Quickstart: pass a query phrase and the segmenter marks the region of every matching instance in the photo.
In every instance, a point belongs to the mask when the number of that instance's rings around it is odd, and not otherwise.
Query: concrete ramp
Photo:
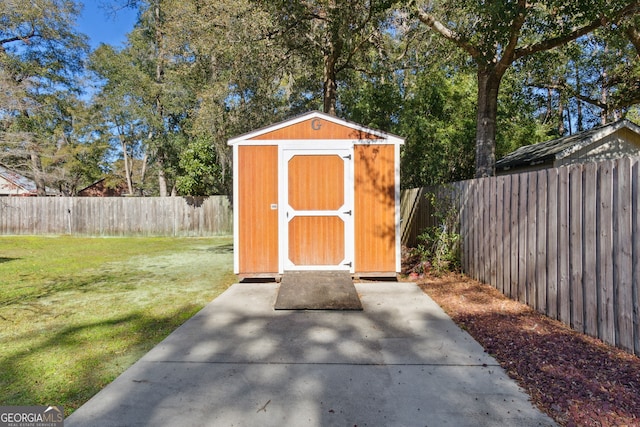
[[[285,272],[282,278],[274,308],[276,310],[363,310],[362,305],[349,272],[341,271],[296,271],[294,272]]]

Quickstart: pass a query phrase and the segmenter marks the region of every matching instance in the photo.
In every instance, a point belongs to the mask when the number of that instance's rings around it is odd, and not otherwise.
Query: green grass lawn
[[[228,238],[108,238],[0,236],[0,405],[64,405],[67,416],[132,364],[151,348],[234,282],[232,240]]]

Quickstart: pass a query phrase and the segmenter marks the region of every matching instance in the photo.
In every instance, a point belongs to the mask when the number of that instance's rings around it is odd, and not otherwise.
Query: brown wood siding
[[[344,203],[344,160],[336,155],[297,155],[289,160],[288,171],[288,203],[294,210],[338,210]]]
[[[395,176],[394,145],[356,145],[354,149],[355,159],[354,169],[355,183],[354,217],[355,223],[355,272],[395,272],[395,248]]]
[[[285,140],[330,139],[378,139],[375,135],[358,131],[352,128],[338,124],[319,118],[311,119],[257,136],[251,140]]]
[[[295,265],[338,265],[344,258],[345,243],[344,238],[344,223],[339,217],[323,216],[300,216],[292,219],[289,224],[289,258]]]
[[[238,188],[237,203],[239,222],[239,256],[239,274],[262,273],[278,273],[278,209],[272,209],[270,205],[278,203],[278,146],[239,146],[238,151]]]

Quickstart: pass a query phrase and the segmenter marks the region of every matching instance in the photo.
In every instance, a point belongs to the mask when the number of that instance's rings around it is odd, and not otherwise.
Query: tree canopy
[[[40,195],[49,187],[70,195],[104,176],[133,195],[198,195],[231,193],[231,154],[226,143],[228,138],[314,108],[406,137],[402,157],[402,186],[419,186],[494,174],[495,159],[523,145],[586,129],[622,117],[637,117],[640,100],[640,23],[638,2],[621,0],[476,2],[467,0],[394,1],[390,0],[108,0],[116,8],[134,8],[139,19],[122,48],[102,44],[90,52],[86,37],[73,29],[82,4],[74,0],[4,1],[0,9],[0,162],[36,180]]]

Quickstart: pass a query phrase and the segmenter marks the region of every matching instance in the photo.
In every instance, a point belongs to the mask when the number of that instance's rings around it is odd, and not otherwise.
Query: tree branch
[[[541,42],[516,49],[513,57],[513,61],[523,57],[531,55],[535,53],[549,50],[575,40],[580,37],[587,34],[600,27],[607,24],[616,22],[625,16],[638,13],[640,10],[640,2],[634,1],[615,13],[610,17],[601,17],[596,19],[584,26],[576,29],[569,33],[558,37],[548,39]]]
[[[630,25],[625,29],[625,33],[636,50],[637,55],[640,57],[640,30],[636,27],[634,25]]]
[[[519,0],[518,3],[519,12],[512,23],[510,30],[509,40],[507,45],[504,50],[502,57],[498,62],[501,67],[506,70],[510,65],[513,62],[520,33],[525,21],[528,8],[527,7],[527,0]]]
[[[477,59],[481,56],[478,48],[439,21],[431,14],[417,7],[417,12],[419,20],[432,29],[467,52],[472,58]],[[411,1],[409,5],[413,5],[415,2]]]
[[[32,30],[29,34],[22,36],[16,36],[3,39],[0,39],[0,46],[4,45],[5,44],[14,42],[19,41],[28,42],[31,38],[38,37],[40,36],[32,29]]]

